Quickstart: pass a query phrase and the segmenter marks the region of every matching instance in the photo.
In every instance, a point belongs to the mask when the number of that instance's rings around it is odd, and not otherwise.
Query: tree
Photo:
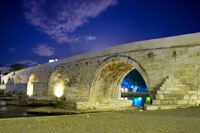
[[[17,71],[25,68],[25,66],[21,64],[13,64],[15,65],[11,65],[11,70],[13,71]]]

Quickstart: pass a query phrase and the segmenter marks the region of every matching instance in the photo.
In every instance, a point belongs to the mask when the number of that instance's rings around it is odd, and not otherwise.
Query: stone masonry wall
[[[168,76],[172,74],[185,84],[192,90],[199,90],[199,75],[200,62],[199,58],[200,54],[200,33],[195,33],[197,34],[192,34],[174,37],[165,38],[152,40],[144,41],[117,46],[98,51],[93,52],[75,56],[68,58],[60,60],[54,63],[48,63],[37,66],[32,67],[22,70],[16,72],[12,75],[5,76],[3,79],[7,80],[9,76],[15,78],[16,76],[20,76],[22,80],[22,83],[26,84],[31,74],[35,74],[36,77],[38,77],[40,83],[48,85],[49,78],[56,67],[60,67],[65,71],[69,81],[66,88],[66,100],[70,101],[79,102],[85,102],[89,101],[90,91],[91,93],[91,87],[96,75],[108,58],[114,56],[119,58],[123,57],[122,61],[129,63],[127,60],[132,60],[138,64],[132,67],[138,68],[139,65],[143,76],[146,74],[147,84],[151,97],[155,97],[156,93],[167,78]]]

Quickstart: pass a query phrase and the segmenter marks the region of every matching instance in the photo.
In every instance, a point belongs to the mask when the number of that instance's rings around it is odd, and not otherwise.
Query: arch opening
[[[20,76],[17,76],[15,80],[16,85],[17,84],[21,84],[22,82],[22,80]]]
[[[125,77],[121,83],[121,99],[124,100],[132,100],[132,105],[135,106],[144,106],[145,101],[146,102],[150,102],[150,98],[149,96],[148,89],[145,82],[143,78],[140,74],[137,69],[134,69],[128,73]]]
[[[124,61],[115,60],[109,62],[100,69],[97,73],[92,83],[90,91],[89,100],[90,101],[97,101],[101,103],[108,101],[111,101],[122,100],[121,96],[122,92],[121,90],[123,81],[127,74],[133,70],[134,70],[140,65],[133,66],[134,64],[129,61],[123,62]],[[140,68],[139,68],[140,70],[142,69]],[[146,86],[145,90],[147,88]],[[144,71],[143,74],[145,73]],[[145,82],[144,79],[143,81]]]
[[[120,84],[125,75],[134,68],[133,66],[127,63],[119,61],[113,61],[107,64],[98,72],[93,81],[91,88],[89,100],[92,101],[97,101],[102,102],[106,101],[119,100],[121,97],[121,91],[120,93],[121,84]]]
[[[31,74],[31,76],[29,78],[27,86],[27,94],[28,96],[32,96],[33,94],[33,84],[34,82],[38,82],[39,81],[37,77],[33,74]]]
[[[59,98],[59,97],[63,97],[64,95],[66,90],[66,86],[69,81],[69,80],[65,72],[61,70],[58,70],[54,71],[51,75],[49,79],[48,90],[48,95],[53,96],[55,96]]]
[[[13,84],[14,83],[14,79],[10,77],[9,77],[6,83]]]

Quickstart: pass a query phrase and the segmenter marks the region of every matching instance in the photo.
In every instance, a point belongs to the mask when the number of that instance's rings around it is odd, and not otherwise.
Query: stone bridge
[[[40,99],[59,100],[66,101],[67,105],[75,107],[78,110],[90,109],[119,108],[131,106],[131,101],[127,100],[120,100],[121,94],[120,87],[123,79],[133,68],[137,69],[142,76],[148,88],[149,94],[152,100],[151,105],[146,105],[146,109],[152,110],[155,109],[167,109],[183,107],[196,106],[200,105],[200,91],[199,87],[200,73],[200,33],[191,34],[150,40],[131,43],[112,47],[97,51],[78,55],[60,60],[56,62],[43,64],[31,67],[18,71],[10,73],[2,78],[2,83],[8,92],[22,93],[25,91],[30,98]]]

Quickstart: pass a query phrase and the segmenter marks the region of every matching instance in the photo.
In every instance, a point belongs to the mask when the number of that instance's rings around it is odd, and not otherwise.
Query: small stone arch
[[[33,95],[33,91],[34,87],[33,89],[33,84],[34,82],[38,82],[38,80],[39,82],[38,77],[37,78],[35,74],[31,74],[29,77],[27,85],[27,95],[29,96]]]
[[[21,84],[22,82],[22,78],[19,76],[18,75],[15,79],[15,84]]]
[[[60,67],[56,67],[55,70],[54,68],[49,78],[48,85],[48,92],[47,92],[49,96],[64,97],[65,97],[66,87],[69,81],[66,71],[63,67],[59,66]]]
[[[6,81],[2,80],[1,84],[5,84],[5,82]]]
[[[10,84],[14,83],[14,79],[11,77],[9,77],[6,83],[10,83]]]
[[[144,68],[135,60],[130,57],[118,55],[110,57],[106,59],[105,59],[97,69],[94,75],[94,79],[93,79],[91,84],[89,97],[89,101],[97,101],[102,102],[106,101],[119,100],[121,96],[120,87],[121,89],[121,83],[124,78],[131,70],[136,69],[137,69],[143,78],[149,90],[150,83],[149,79]]]

